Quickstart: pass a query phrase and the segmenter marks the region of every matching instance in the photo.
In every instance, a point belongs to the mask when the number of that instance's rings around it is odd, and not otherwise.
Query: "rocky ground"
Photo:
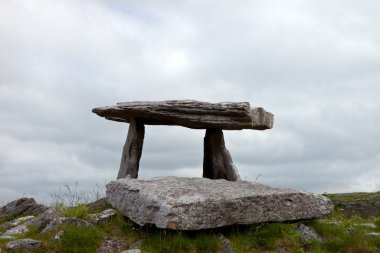
[[[324,194],[332,200],[336,208],[337,208],[346,215],[350,217],[356,215],[364,218],[375,217],[380,216],[380,190],[379,192],[369,193],[364,192],[354,193],[329,194]]]
[[[371,205],[371,216],[367,210],[365,216],[361,217],[352,213],[362,214],[358,211],[363,210],[362,205],[356,205],[352,203],[372,203],[372,194],[366,202],[363,194],[356,195],[360,202],[351,194],[349,199],[344,195],[328,195],[336,205],[336,210],[326,218],[310,221],[301,221],[289,223],[266,223],[244,226],[235,226],[194,232],[175,232],[148,226],[140,227],[124,217],[119,211],[112,208],[104,199],[85,205],[80,204],[74,207],[67,207],[60,205],[47,207],[37,203],[31,198],[22,198],[11,202],[0,208],[0,252],[121,252],[125,253],[152,252],[317,252],[380,252],[380,219],[376,205]],[[360,208],[352,212],[347,209],[352,206]],[[350,218],[341,213],[341,209],[350,214]]]

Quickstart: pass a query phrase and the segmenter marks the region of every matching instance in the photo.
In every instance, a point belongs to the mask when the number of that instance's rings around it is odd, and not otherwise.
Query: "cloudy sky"
[[[22,1],[1,0],[0,5],[0,203],[24,196],[31,196],[46,203],[66,184],[73,186],[78,182],[77,190],[92,190],[104,187],[107,182],[116,178],[123,146],[128,128],[127,124],[108,121],[90,112],[92,108],[124,101],[149,100],[190,99],[214,102],[231,101],[248,101],[253,106],[261,106],[275,114],[274,128],[266,131],[225,131],[225,140],[242,178],[275,186],[315,192],[380,191],[380,1],[154,1],[92,1],[88,0]],[[139,177],[144,178],[165,175],[201,177],[204,131],[170,126],[147,126]]]

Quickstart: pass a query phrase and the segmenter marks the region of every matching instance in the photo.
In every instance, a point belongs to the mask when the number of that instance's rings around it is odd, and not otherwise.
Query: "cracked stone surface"
[[[153,224],[160,228],[180,230],[195,230],[219,227],[237,224],[250,224],[266,222],[291,221],[318,218],[328,214],[333,208],[332,202],[327,198],[321,195],[288,189],[280,189],[257,183],[245,181],[227,181],[223,179],[217,180],[202,178],[160,177],[149,180],[143,180],[127,178],[111,182],[106,186],[108,202],[114,207],[120,210],[130,219],[140,225]]]

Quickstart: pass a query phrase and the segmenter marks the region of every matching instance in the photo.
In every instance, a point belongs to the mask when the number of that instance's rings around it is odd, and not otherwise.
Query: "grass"
[[[322,243],[316,240],[302,241],[300,237],[295,230],[297,223],[269,223],[241,226],[234,226],[223,228],[189,232],[182,232],[158,229],[151,226],[140,227],[126,218],[119,212],[107,222],[98,224],[93,227],[86,227],[71,225],[63,225],[47,233],[40,233],[36,228],[30,227],[27,233],[15,237],[20,238],[30,238],[43,241],[44,247],[34,252],[84,252],[96,252],[106,236],[118,240],[126,240],[127,245],[142,240],[141,250],[145,252],[156,253],[176,252],[181,253],[194,253],[198,252],[211,253],[223,253],[220,237],[221,233],[229,240],[235,253],[270,253],[279,252],[302,253],[375,253],[380,252],[380,237],[371,238],[365,235],[371,232],[380,232],[380,216],[376,218],[362,218],[358,216],[347,217],[337,208],[331,214],[322,219],[304,222],[304,224],[312,228],[323,237]],[[88,198],[65,185],[67,193],[58,197],[53,205],[59,209],[62,216],[79,218],[89,220],[89,215],[94,210],[85,205]],[[369,197],[368,193],[344,194],[339,201],[351,201],[355,198]],[[58,243],[51,239],[60,231],[64,231],[63,235]],[[0,248],[2,252],[6,252],[5,247],[7,240],[0,240]],[[370,227],[359,224],[372,223],[377,227]],[[102,210],[109,206],[103,206]],[[0,226],[0,232],[4,230]]]
[[[160,253],[169,252],[190,253],[202,252],[209,253],[217,253],[222,252],[222,246],[219,237],[220,233],[230,240],[234,252],[239,253],[252,252],[256,253],[273,252],[283,252],[304,253],[308,252],[319,253],[371,253],[380,252],[380,237],[374,238],[367,237],[366,233],[380,231],[380,218],[366,219],[355,217],[348,218],[338,211],[334,211],[328,216],[322,219],[304,222],[306,226],[310,226],[324,238],[323,242],[312,240],[303,242],[295,231],[296,223],[271,223],[242,226],[232,226],[227,228],[206,230],[205,231],[183,232],[163,230],[152,227],[141,227],[132,222],[119,213],[106,223],[99,224],[92,228],[86,227],[78,227],[74,225],[64,225],[51,232],[42,234],[38,232],[36,228],[30,227],[27,233],[17,236],[17,238],[30,238],[44,241],[44,248],[35,252],[96,252],[103,240],[104,236],[126,240],[128,245],[139,240],[143,240],[141,247],[143,252]],[[62,211],[66,216],[88,218],[88,213],[85,206],[79,205],[73,208],[67,208]],[[60,231],[64,231],[64,235],[58,243],[50,239]],[[5,252],[6,240],[0,240],[0,248]],[[364,223],[374,223],[378,227],[359,226]],[[355,229],[349,234],[349,229]]]
[[[63,216],[66,217],[71,217],[84,219],[87,218],[89,213],[88,210],[87,206],[83,204],[78,204],[77,206],[73,207],[71,207],[63,208],[62,213]]]
[[[176,232],[170,232],[163,230],[165,231],[158,231],[149,236],[147,239],[145,239],[141,247],[142,251],[150,252],[155,253],[172,253],[199,252],[212,253],[221,252],[221,244],[220,240],[217,235],[211,232],[201,232],[196,234]]]
[[[59,242],[58,248],[59,252],[68,253],[88,253],[95,252],[101,244],[103,239],[103,235],[97,228],[76,226],[74,225],[69,225],[63,229],[64,233]]]

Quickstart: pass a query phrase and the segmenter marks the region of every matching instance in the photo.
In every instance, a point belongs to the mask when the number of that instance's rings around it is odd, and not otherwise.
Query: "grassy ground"
[[[303,241],[296,231],[297,223],[273,223],[244,226],[233,226],[225,228],[207,230],[195,232],[180,232],[158,229],[154,227],[140,227],[127,219],[119,213],[107,222],[91,228],[87,227],[76,227],[72,225],[67,225],[59,227],[53,231],[41,235],[36,228],[31,227],[27,233],[16,237],[21,238],[30,238],[44,241],[44,247],[35,252],[74,252],[79,253],[96,252],[102,243],[105,237],[127,241],[127,245],[142,240],[141,250],[145,252],[159,253],[170,252],[176,253],[187,252],[191,253],[200,252],[222,252],[221,233],[230,240],[232,247],[235,253],[252,252],[289,252],[300,253],[304,252],[359,253],[373,253],[380,252],[380,236],[371,237],[366,234],[373,232],[380,233],[380,216],[364,219],[357,216],[347,217],[337,209],[328,216],[322,219],[304,222],[303,223],[318,232],[323,238],[322,242],[314,240]],[[82,218],[89,220],[89,214],[94,212],[85,205],[79,204],[73,207],[60,206],[62,216]],[[62,238],[57,243],[51,239],[60,231],[64,231]],[[0,240],[0,247],[2,252],[6,252],[5,247],[7,240]]]

